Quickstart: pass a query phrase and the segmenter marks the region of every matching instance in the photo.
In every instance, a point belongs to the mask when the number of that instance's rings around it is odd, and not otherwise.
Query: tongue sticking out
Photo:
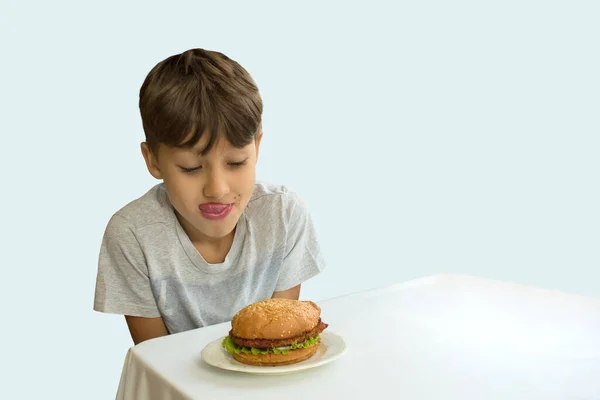
[[[219,214],[223,212],[227,209],[229,205],[225,204],[204,204],[199,206],[200,210],[205,213],[210,214]]]

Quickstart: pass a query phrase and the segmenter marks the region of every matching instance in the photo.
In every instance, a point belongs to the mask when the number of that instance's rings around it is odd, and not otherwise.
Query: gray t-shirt
[[[318,274],[325,266],[308,210],[298,195],[282,186],[257,182],[252,196],[238,223],[231,248],[224,262],[219,264],[208,264],[193,245],[177,219],[162,183],[157,185],[140,198],[128,204],[112,216],[105,231],[100,252],[94,304],[95,311],[143,317],[162,317],[171,334],[231,320],[234,314],[246,305],[272,296],[273,292],[289,289]]]

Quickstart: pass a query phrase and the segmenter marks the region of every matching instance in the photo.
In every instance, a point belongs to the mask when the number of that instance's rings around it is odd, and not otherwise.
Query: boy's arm
[[[304,202],[295,192],[288,192],[286,197],[285,212],[285,219],[286,227],[284,255],[277,282],[272,297],[280,297],[294,299],[299,299],[300,289],[302,283],[316,275],[324,269],[325,264],[310,215]]]
[[[299,298],[300,291],[301,285],[298,285],[294,287],[284,291],[276,292],[273,293],[272,298],[283,298],[295,300],[298,300]]]
[[[127,219],[115,213],[108,223],[102,242],[100,254],[94,301],[94,310],[107,313],[124,315],[133,341],[136,345],[148,339],[167,335],[168,331],[157,307],[151,287],[146,259],[136,235],[134,225]]]
[[[146,340],[168,335],[169,334],[162,317],[150,318],[130,316],[126,315],[125,317],[134,345],[136,345]]]

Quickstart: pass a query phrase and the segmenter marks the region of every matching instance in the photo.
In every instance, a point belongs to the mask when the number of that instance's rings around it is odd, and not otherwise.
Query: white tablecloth
[[[350,295],[321,302],[323,320],[329,324],[331,330],[344,338],[349,349],[343,357],[327,365],[290,375],[276,376],[259,376],[221,370],[205,365],[200,356],[205,345],[228,332],[230,324],[226,323],[147,341],[130,349],[127,355],[117,397],[121,399],[221,399],[225,398],[264,399],[352,399],[375,398],[414,399],[545,399],[600,399],[600,299],[568,294],[459,275],[437,275],[384,288]]]

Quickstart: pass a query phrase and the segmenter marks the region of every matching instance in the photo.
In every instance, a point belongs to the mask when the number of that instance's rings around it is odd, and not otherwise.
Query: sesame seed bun
[[[265,339],[276,340],[296,337],[315,328],[319,322],[321,311],[320,307],[312,301],[304,301],[275,298],[256,302],[240,310],[232,319],[232,334],[240,338],[249,339]]]

